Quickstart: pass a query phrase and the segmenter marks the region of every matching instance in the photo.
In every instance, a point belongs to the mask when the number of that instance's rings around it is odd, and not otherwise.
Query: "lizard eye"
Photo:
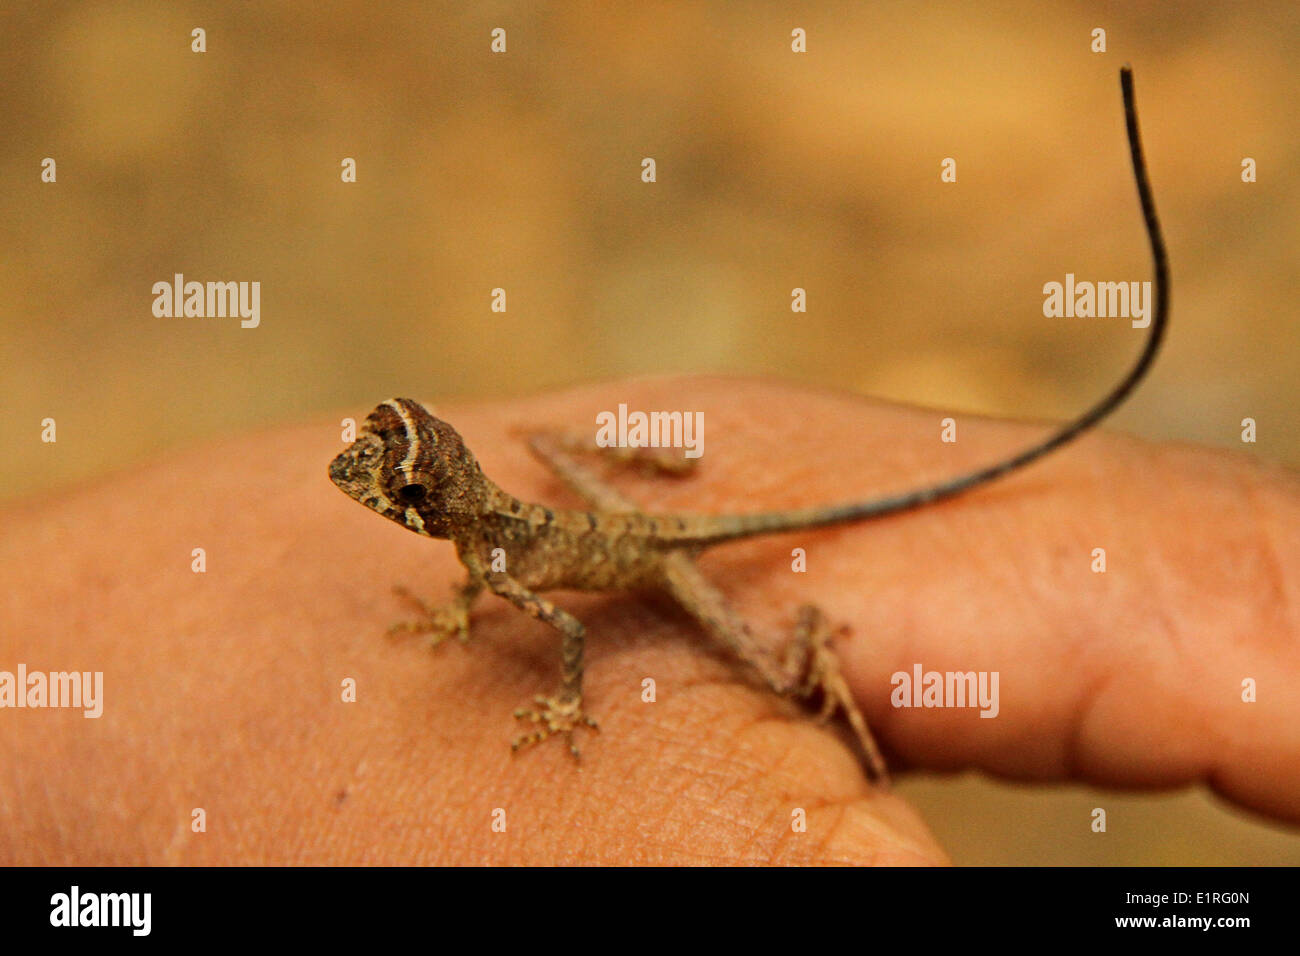
[[[427,496],[427,489],[423,484],[414,483],[403,486],[398,492],[399,496],[404,502],[413,504],[421,501]]]

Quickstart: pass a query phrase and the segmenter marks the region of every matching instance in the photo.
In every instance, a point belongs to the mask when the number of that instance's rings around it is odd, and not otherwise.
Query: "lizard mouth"
[[[350,489],[356,484],[358,459],[350,448],[335,457],[331,462],[329,468],[329,476],[332,482],[341,489],[350,494]]]
[[[338,454],[329,464],[329,476],[336,485],[342,486],[350,480],[355,457],[350,449]]]
[[[355,442],[332,460],[328,470],[331,481],[347,495],[362,504],[382,514],[390,515],[394,510],[380,486],[375,466],[380,450],[376,440],[363,438]]]

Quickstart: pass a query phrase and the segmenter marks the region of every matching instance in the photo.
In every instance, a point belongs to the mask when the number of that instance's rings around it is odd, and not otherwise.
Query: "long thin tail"
[[[1131,68],[1126,65],[1121,69],[1120,78],[1132,164],[1154,264],[1155,280],[1155,312],[1143,351],[1125,378],[1101,401],[1039,443],[999,463],[929,486],[896,495],[839,505],[741,516],[718,520],[716,535],[707,531],[697,540],[709,543],[767,533],[859,521],[913,509],[967,492],[1026,466],[1089,430],[1121,404],[1147,373],[1159,349],[1166,330],[1169,305],[1169,274],[1166,248],[1157,217],[1139,133]]]

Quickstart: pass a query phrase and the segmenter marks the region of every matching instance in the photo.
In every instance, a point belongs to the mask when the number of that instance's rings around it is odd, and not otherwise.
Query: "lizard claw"
[[[513,751],[538,743],[553,735],[562,734],[567,738],[570,752],[574,758],[580,758],[580,753],[573,739],[573,732],[579,726],[586,726],[598,731],[599,727],[596,721],[582,710],[581,698],[565,698],[539,696],[535,698],[536,708],[519,708],[514,711],[515,719],[526,719],[539,726],[537,730],[517,737],[510,746]]]

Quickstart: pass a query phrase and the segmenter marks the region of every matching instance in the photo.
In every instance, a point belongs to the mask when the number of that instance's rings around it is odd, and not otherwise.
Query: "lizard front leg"
[[[861,755],[869,779],[886,784],[888,776],[883,758],[841,674],[838,659],[831,644],[831,633],[821,612],[811,605],[802,606],[799,611],[795,637],[787,646],[780,662],[753,634],[748,626],[730,607],[719,590],[707,580],[687,554],[679,552],[665,557],[663,568],[663,582],[669,594],[716,639],[756,670],[768,685],[778,693],[803,699],[821,695],[821,720],[826,720],[838,709],[844,712],[861,749]]]
[[[582,706],[582,687],[585,628],[575,617],[525,587],[505,573],[498,572],[487,575],[487,585],[494,593],[508,600],[518,608],[555,628],[561,635],[561,665],[562,681],[559,691],[551,697],[539,696],[535,698],[536,708],[520,708],[515,711],[515,718],[529,720],[539,726],[534,732],[519,736],[512,744],[512,751],[539,742],[554,734],[563,734],[568,740],[570,751],[575,758],[580,755],[573,738],[573,732],[580,724],[599,730],[597,722],[584,712]]]

